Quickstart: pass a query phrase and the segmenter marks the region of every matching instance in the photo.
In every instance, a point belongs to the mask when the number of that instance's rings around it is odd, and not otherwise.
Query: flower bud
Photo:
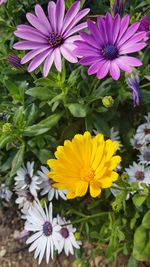
[[[2,128],[2,132],[4,133],[11,132],[12,128],[12,124],[10,123],[5,123]]]
[[[108,108],[112,107],[114,103],[114,99],[110,96],[105,96],[104,98],[103,96],[102,102],[105,107]]]
[[[21,59],[17,56],[14,54],[9,54],[7,58],[8,63],[15,68],[18,69],[22,68]]]

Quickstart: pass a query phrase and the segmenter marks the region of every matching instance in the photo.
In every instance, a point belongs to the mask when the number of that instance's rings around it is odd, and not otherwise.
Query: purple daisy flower
[[[100,79],[104,78],[109,72],[111,76],[114,80],[118,80],[120,76],[120,69],[131,74],[133,66],[141,66],[142,62],[138,59],[134,57],[128,56],[126,54],[135,52],[139,51],[144,48],[146,44],[143,39],[147,32],[137,32],[140,24],[138,21],[129,27],[128,28],[130,19],[128,15],[121,19],[118,13],[113,20],[113,18],[110,13],[107,13],[105,20],[100,15],[97,19],[97,24],[90,20],[88,22],[88,29],[90,30],[91,34],[84,32],[80,33],[82,40],[75,41],[76,47],[75,52],[78,57],[81,58],[80,63],[82,65],[89,65],[88,74],[91,75],[97,73],[97,78]]]
[[[26,41],[21,41],[15,44],[13,47],[18,50],[32,50],[24,56],[21,61],[21,64],[25,64],[31,60],[31,61],[28,67],[28,71],[31,72],[35,70],[42,62],[44,62],[43,75],[47,76],[50,70],[53,63],[54,62],[56,68],[60,73],[62,69],[61,58],[61,54],[67,60],[72,63],[77,63],[77,57],[73,51],[75,48],[74,41],[82,38],[78,35],[72,35],[87,27],[87,23],[85,22],[75,25],[86,15],[87,15],[90,9],[84,9],[80,12],[80,1],[76,1],[70,8],[65,15],[65,5],[64,0],[57,0],[57,3],[50,1],[48,5],[48,19],[46,16],[41,6],[38,3],[35,7],[35,16],[31,13],[27,13],[26,17],[28,21],[32,26],[25,25],[21,25],[17,26],[17,31],[14,32],[15,35],[25,40]]]
[[[147,34],[145,38],[144,39],[146,42],[150,37],[150,18],[146,17],[148,16],[143,16],[140,23],[139,30],[140,31],[145,31]]]

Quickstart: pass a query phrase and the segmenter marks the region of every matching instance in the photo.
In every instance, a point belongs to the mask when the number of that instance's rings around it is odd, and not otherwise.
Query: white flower
[[[122,146],[119,134],[119,131],[115,131],[113,126],[110,130],[110,139],[113,141],[117,141],[119,144],[119,148],[123,147]]]
[[[142,154],[138,155],[138,160],[140,164],[142,164],[149,165],[150,163],[150,147],[146,146],[148,147],[144,146],[146,147],[142,147],[140,150],[140,153]]]
[[[34,201],[38,199],[33,195],[31,194],[29,190],[23,191],[25,190],[22,190],[18,192],[17,191],[18,197],[15,202],[19,205],[19,209],[21,209],[22,214],[23,212],[22,218],[25,219],[26,219],[26,216],[30,208],[34,205]]]
[[[132,167],[130,164],[129,168],[127,168],[125,169],[127,174],[128,174],[129,178],[128,182],[129,184],[136,181],[139,182],[139,186],[142,183],[144,183],[148,185],[150,184],[150,168],[146,168],[143,164],[138,164],[134,162],[133,163]]]
[[[57,220],[56,218],[52,218],[52,203],[50,203],[49,208],[49,212],[46,205],[45,206],[45,212],[44,210],[39,203],[36,202],[33,207],[29,211],[27,216],[27,220],[25,224],[25,229],[28,231],[36,232],[31,237],[27,239],[26,243],[31,245],[29,248],[29,252],[36,250],[35,251],[34,256],[35,260],[38,256],[39,258],[38,263],[40,264],[44,256],[45,253],[46,255],[46,261],[48,264],[51,256],[52,260],[54,255],[54,250],[60,250],[60,247],[59,242],[61,238],[59,231],[60,231],[61,227],[57,224]]]
[[[144,144],[148,144],[150,141],[150,121],[147,121],[147,123],[142,124],[138,127],[135,135],[135,139],[140,143]]]
[[[51,201],[54,197],[58,200],[59,196],[60,197],[65,200],[66,200],[66,196],[67,190],[59,190],[52,187],[53,181],[46,175],[51,171],[49,170],[44,166],[41,166],[41,170],[43,171],[37,171],[37,172],[41,179],[42,183],[40,186],[41,190],[42,188],[41,195],[42,195],[48,194],[48,200]]]
[[[41,182],[38,176],[34,175],[33,176],[34,166],[34,162],[27,162],[27,167],[24,166],[20,168],[17,172],[17,176],[13,179],[15,179],[15,188],[17,191],[30,188],[29,189],[32,195],[37,196],[37,190],[39,190],[39,186],[38,186]]]
[[[130,142],[133,148],[139,150],[145,145],[145,143],[144,145],[145,140],[139,140],[135,139],[135,135],[133,138],[131,138]]]
[[[58,214],[57,216],[58,224],[60,225],[64,225],[64,226],[61,227],[60,233],[62,238],[61,239],[59,245],[60,243],[60,250],[59,248],[58,253],[61,253],[64,248],[64,250],[66,255],[68,256],[70,252],[73,256],[74,252],[73,247],[79,249],[81,244],[81,241],[77,241],[75,238],[74,233],[76,232],[76,228],[72,228],[74,227],[70,224],[70,221],[66,221],[66,219],[65,218],[61,218]],[[66,227],[64,224],[68,224]]]
[[[148,124],[149,122],[150,124],[150,111],[147,116],[144,116]]]
[[[5,184],[1,184],[0,191],[0,198],[6,200],[8,202],[9,202],[12,196],[12,194],[13,194]]]

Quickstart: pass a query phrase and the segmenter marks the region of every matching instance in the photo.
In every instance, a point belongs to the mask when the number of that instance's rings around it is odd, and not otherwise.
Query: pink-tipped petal
[[[43,52],[44,51],[48,49],[50,50],[49,46],[45,46],[45,47],[35,50],[33,50],[27,53],[21,60],[21,64],[25,64],[26,63],[32,59],[36,56]]]
[[[28,50],[37,49],[43,47],[45,47],[45,45],[43,44],[30,41],[22,41],[15,43],[13,46],[14,49],[23,50]]]
[[[111,60],[110,67],[110,74],[114,80],[118,80],[120,76],[120,70],[116,62],[114,61],[116,60],[112,61]]]
[[[44,77],[47,77],[53,63],[54,59],[54,53],[52,50],[52,52],[46,59],[44,63],[43,72]]]
[[[36,15],[41,22],[41,23],[45,25],[46,28],[48,29],[49,33],[53,30],[52,29],[48,20],[45,14],[45,13],[42,8],[38,3],[35,7],[35,11]]]
[[[57,32],[59,33],[61,31],[63,23],[64,16],[65,10],[65,5],[64,0],[57,0],[56,9],[57,26]]]
[[[62,33],[64,33],[64,32],[70,24],[79,11],[80,7],[80,1],[75,1],[69,9],[66,14],[64,19]]]
[[[49,32],[47,28],[42,24],[36,16],[31,13],[27,13],[26,16],[26,17],[30,24],[34,27],[39,31],[47,36],[49,36]]]
[[[57,30],[56,25],[56,18],[57,20],[56,15],[56,4],[52,1],[50,1],[48,5],[48,15],[51,26],[53,31],[56,33],[56,28]]]
[[[136,52],[141,50],[147,46],[147,45],[148,44],[144,43],[140,42],[142,43],[138,43],[134,44],[133,42],[133,44],[126,47],[125,48],[121,47],[119,51],[119,54],[122,55],[123,54]]]
[[[74,54],[72,53],[74,52],[72,52],[64,45],[60,47],[60,50],[64,58],[68,61],[72,63],[77,63],[78,61]]]
[[[120,58],[116,59],[116,63],[120,69],[126,72],[131,73],[132,72],[132,68],[130,66],[126,61],[124,63],[123,57],[118,57]]]
[[[141,59],[140,61],[138,58],[127,56],[120,56],[119,59],[119,61],[121,61],[126,65],[137,67],[142,65]]]
[[[105,60],[106,61],[101,61],[99,64],[99,69],[97,73],[98,80],[99,79],[103,79],[108,73],[110,66],[110,62]]]
[[[43,52],[39,55],[34,58],[31,62],[28,67],[28,71],[31,72],[35,70],[45,59],[49,54],[51,51],[45,51]]]
[[[40,43],[45,43],[45,44],[47,43],[47,39],[39,36],[40,35],[37,35],[27,31],[28,32],[16,31],[14,32],[15,36],[16,36],[25,40],[32,41]]]
[[[54,51],[54,63],[56,68],[60,73],[62,69],[61,55],[60,50],[60,48],[56,48]]]

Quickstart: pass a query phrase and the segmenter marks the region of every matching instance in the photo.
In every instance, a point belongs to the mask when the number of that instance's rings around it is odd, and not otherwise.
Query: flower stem
[[[144,88],[150,86],[150,83],[146,83],[148,84],[141,85],[140,88]]]

